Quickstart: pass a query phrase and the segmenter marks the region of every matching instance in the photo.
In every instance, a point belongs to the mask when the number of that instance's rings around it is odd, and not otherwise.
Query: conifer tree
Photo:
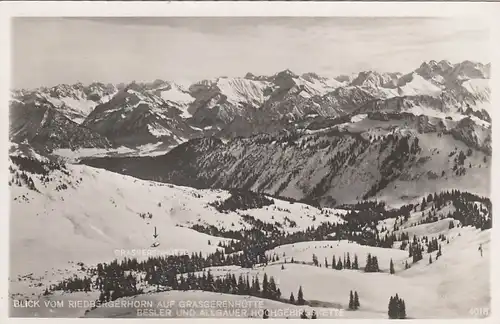
[[[261,292],[260,285],[258,277],[255,277],[255,279],[253,285],[253,290],[254,294],[258,296]]]
[[[369,254],[368,252],[367,257],[365,268],[365,272],[370,272],[372,268],[372,258],[370,252]]]
[[[269,285],[268,278],[266,273],[264,273],[264,275],[262,285],[262,295],[264,298],[268,298],[269,296]]]
[[[377,272],[379,271],[378,260],[378,259],[375,255],[372,259],[372,268],[373,272]]]
[[[315,311],[313,310],[311,317],[311,319],[317,319],[317,316]]]
[[[392,258],[391,257],[390,264],[390,274],[394,274],[395,273],[394,266]]]
[[[406,318],[406,314],[405,303],[403,299],[400,299],[399,312],[399,319],[404,319]]]
[[[326,256],[325,259],[325,268],[328,268],[328,262]]]
[[[305,310],[303,310],[303,312],[301,314],[300,318],[303,319],[308,319],[307,314]]]
[[[352,266],[352,269],[356,269],[355,270],[359,269],[358,260],[357,254],[355,254],[354,259]]]
[[[240,294],[244,294],[245,289],[245,285],[244,283],[242,274],[240,274],[238,278],[238,285],[237,283],[238,289],[238,293]],[[203,281],[206,282],[205,275],[205,273],[203,273]]]
[[[302,287],[300,286],[299,288],[297,300],[297,304],[300,305],[304,305],[305,303],[305,299],[304,301]]]
[[[318,264],[318,259],[316,255],[314,253],[312,257],[313,259],[313,264],[316,266],[318,266],[319,262]]]
[[[394,319],[398,317],[396,317],[395,306],[394,297],[391,296],[390,299],[388,307],[388,315],[390,319]]]
[[[429,255],[429,264],[432,264],[433,260],[432,262],[432,255]]]
[[[337,270],[341,270],[343,269],[343,265],[341,260],[339,256],[337,266]]]
[[[291,304],[295,304],[295,299],[293,293],[294,292],[292,292],[289,298],[290,305]]]
[[[360,306],[359,297],[357,291],[355,291],[354,294],[354,308],[357,310]]]
[[[245,290],[246,294],[251,295],[252,288],[248,274],[246,277],[245,284]],[[207,281],[209,280],[207,274]]]
[[[355,309],[354,304],[354,299],[353,292],[351,289],[350,293],[349,302],[348,308],[349,310],[353,310]]]
[[[275,300],[280,298],[281,296],[281,292],[279,292],[279,289],[277,289],[275,281],[273,276],[271,276],[269,280],[268,293],[268,298]]]

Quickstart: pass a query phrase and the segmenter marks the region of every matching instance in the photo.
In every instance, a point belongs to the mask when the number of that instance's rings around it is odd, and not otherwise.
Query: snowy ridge
[[[255,81],[242,78],[218,78],[215,85],[220,89],[221,93],[226,96],[229,102],[238,105],[241,103],[248,103],[253,106],[258,107],[269,97],[263,94],[267,88],[272,88],[272,84],[264,81]]]
[[[317,95],[321,96],[336,89],[344,84],[332,78],[320,77],[314,74],[310,74],[304,75],[295,79],[294,80],[297,85],[304,88],[306,92],[312,95]]]
[[[398,87],[398,91],[400,95],[410,96],[413,95],[424,95],[437,96],[443,91],[439,87],[424,79],[423,77],[416,73],[411,74],[406,76],[399,81]]]

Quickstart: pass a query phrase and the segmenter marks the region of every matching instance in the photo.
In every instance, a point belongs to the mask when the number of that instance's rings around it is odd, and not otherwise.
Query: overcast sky
[[[107,19],[57,18],[15,18],[12,24],[12,86],[16,88],[28,88],[78,82],[89,83],[93,81],[110,82],[151,81],[155,79],[193,81],[220,76],[242,76],[249,72],[256,74],[271,74],[288,68],[296,73],[315,72],[321,75],[332,76],[357,72],[367,69],[390,72],[408,72],[419,66],[423,61],[447,59],[453,63],[467,59],[487,63],[490,59],[488,26],[480,21],[468,21],[463,19],[395,18],[267,18],[134,18]]]

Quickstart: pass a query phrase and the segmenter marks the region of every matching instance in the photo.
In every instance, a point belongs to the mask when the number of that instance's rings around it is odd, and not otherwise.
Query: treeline
[[[315,227],[311,225],[304,230],[290,233],[284,231],[281,224],[266,223],[247,215],[243,216],[246,221],[253,224],[253,228],[235,231],[231,230],[219,229],[212,225],[206,226],[197,224],[192,226],[191,229],[214,236],[232,239],[230,242],[223,242],[219,243],[219,247],[223,248],[226,253],[243,252],[249,254],[258,254],[262,255],[266,250],[270,250],[282,245],[311,241],[334,240],[347,240],[364,245],[386,248],[392,248],[395,241],[401,240],[405,238],[405,233],[401,234],[389,233],[381,234],[377,227],[378,221],[381,215],[371,215],[371,210],[361,212],[350,210],[345,217],[346,222],[342,223],[325,222]]]
[[[59,170],[63,172],[68,175],[69,173],[63,163],[52,161],[41,161],[37,159],[30,157],[18,156],[14,155],[10,155],[9,157],[13,163],[17,165],[21,171],[29,172],[34,174],[45,175],[49,175],[50,171]]]
[[[343,261],[339,256],[337,260],[335,255],[333,255],[331,260],[331,264],[328,263],[328,260],[325,256],[324,264],[325,268],[329,268],[330,267],[335,270],[350,269],[358,270],[359,269],[358,258],[357,254],[355,254],[353,260],[351,261],[350,253],[349,252],[343,255]],[[317,256],[314,253],[312,257],[313,265],[317,266],[320,266],[319,263]],[[293,257],[291,263],[295,263]]]
[[[413,138],[410,136],[401,136],[389,134],[380,144],[380,151],[381,156],[386,148],[390,147],[390,154],[382,161],[380,161],[380,171],[381,179],[376,183],[363,195],[363,199],[366,199],[375,195],[380,191],[387,187],[388,184],[399,177],[405,168],[405,164],[415,159],[416,154],[420,152],[421,148],[417,137]]]
[[[356,270],[360,269],[358,261],[358,257],[355,253],[352,262],[351,259],[350,254],[348,251],[343,257],[343,261],[339,256],[338,260],[334,254],[332,257],[331,264],[328,263],[328,260],[325,256],[324,264],[325,268],[331,268],[336,270],[351,269]],[[378,258],[368,253],[364,270],[366,272],[379,272],[380,270],[378,263]],[[316,266],[320,266],[317,256],[313,253],[312,259],[312,263]],[[291,262],[295,263],[294,259],[292,258]]]
[[[180,290],[184,291],[191,290],[199,290],[222,293],[228,294],[245,295],[268,299],[281,301],[281,292],[277,285],[273,276],[268,277],[265,272],[261,283],[258,276],[251,277],[240,274],[237,279],[235,274],[227,274],[215,278],[210,271],[207,272],[203,271],[202,274],[188,273],[185,275],[181,274],[176,278],[172,280],[171,285],[166,286],[173,290]],[[147,282],[152,285],[158,284],[151,276]],[[305,302],[302,295],[299,301]]]
[[[21,187],[21,186],[26,185],[29,189],[34,191],[39,192],[39,191],[36,187],[32,178],[23,171],[19,172],[10,167],[9,168],[10,172],[13,174],[12,179],[8,181],[9,186],[13,184],[14,184]]]
[[[438,194],[436,193],[423,198],[421,204],[421,211],[428,207],[428,205],[433,204],[433,209],[440,209],[450,201],[455,210],[452,212],[447,213],[447,217],[459,220],[463,226],[472,226],[484,230],[492,227],[492,204],[490,199],[486,197],[482,197],[468,192],[462,192],[458,190],[453,190],[449,191],[445,191]]]
[[[271,199],[270,199],[263,194],[250,191],[235,189],[229,189],[231,196],[223,201],[216,201],[209,204],[222,213],[230,211],[251,209],[256,208],[262,208],[262,207],[271,205],[275,202]]]
[[[89,269],[90,274],[97,276],[93,284],[89,276],[82,279],[76,277],[65,280],[58,284],[51,287],[51,291],[60,290],[69,292],[99,290],[100,294],[97,302],[100,304],[115,300],[121,297],[130,296],[143,293],[143,290],[137,287],[140,282],[155,287],[157,291],[168,290],[199,290],[229,294],[246,295],[289,303],[297,305],[307,305],[301,286],[299,287],[296,300],[292,292],[289,298],[283,298],[280,290],[273,276],[268,277],[265,272],[261,283],[258,275],[251,277],[240,274],[237,279],[235,274],[227,273],[223,276],[214,277],[210,270],[206,271],[199,268],[206,266],[212,261],[217,261],[217,259],[206,259],[195,254],[190,256],[151,257],[144,261],[126,258],[120,262],[116,260],[110,263],[99,263],[96,268]],[[220,261],[213,266],[225,265],[221,256]],[[45,294],[51,294],[47,288]]]

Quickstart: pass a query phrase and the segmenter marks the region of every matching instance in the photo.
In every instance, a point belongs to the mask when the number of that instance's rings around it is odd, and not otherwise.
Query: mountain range
[[[341,77],[331,78],[322,77],[314,73],[307,73],[299,76],[288,70],[269,76],[256,76],[250,73],[240,78],[221,77],[210,80],[203,80],[190,85],[181,85],[174,82],[158,80],[148,83],[135,83],[114,85],[95,82],[87,86],[80,83],[69,85],[63,84],[49,88],[45,87],[31,90],[13,90],[10,108],[11,116],[17,126],[11,128],[11,135],[20,140],[37,141],[35,134],[44,132],[50,125],[42,124],[43,118],[31,119],[32,115],[22,111],[40,107],[49,111],[62,122],[89,135],[79,140],[70,142],[64,141],[68,134],[54,132],[46,145],[56,148],[85,148],[106,146],[103,142],[92,140],[104,136],[111,146],[137,147],[144,144],[163,142],[169,145],[176,145],[192,138],[213,135],[223,138],[230,138],[281,129],[288,123],[313,117],[334,118],[351,114],[364,104],[382,106],[397,97],[408,98],[407,102],[419,101],[404,107],[405,111],[421,108],[449,114],[476,115],[481,119],[488,121],[490,117],[488,111],[490,91],[488,84],[491,66],[467,61],[455,64],[445,61],[429,61],[407,74],[364,71],[350,78]],[[20,132],[26,126],[31,132]]]
[[[466,183],[476,183],[488,173],[491,150],[490,90],[489,86],[490,66],[468,61],[455,64],[445,61],[429,61],[407,74],[364,71],[350,77],[325,78],[313,73],[299,75],[287,70],[268,76],[256,76],[250,73],[241,78],[221,77],[185,85],[161,80],[145,83],[106,85],[102,83],[67,85],[31,90],[15,90],[10,104],[11,122],[11,141],[19,143],[26,142],[38,149],[58,152],[65,150],[98,149],[105,153],[98,156],[79,156],[82,163],[145,179],[203,188],[241,188],[331,206],[376,197],[389,197],[396,191],[398,199],[410,199],[431,187],[438,190]],[[149,153],[112,156],[110,152],[135,152],[149,146]],[[481,180],[477,187],[481,195],[488,190],[489,184]],[[158,155],[150,153],[162,149]]]

